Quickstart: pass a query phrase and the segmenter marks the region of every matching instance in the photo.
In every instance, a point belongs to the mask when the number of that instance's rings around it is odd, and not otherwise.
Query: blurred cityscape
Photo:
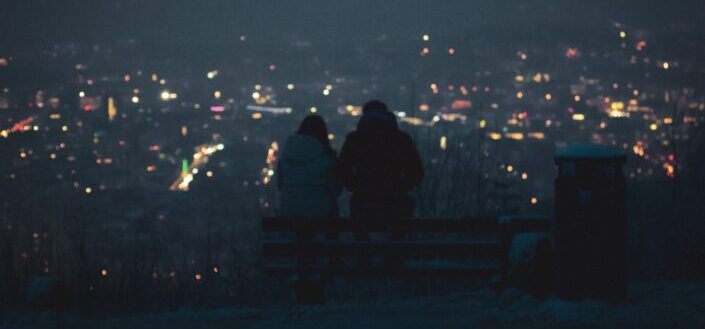
[[[646,30],[615,22],[584,29],[570,28],[539,33],[508,29],[501,34],[425,33],[399,38],[382,34],[373,40],[333,46],[295,35],[273,48],[247,35],[235,35],[227,45],[227,55],[211,55],[218,47],[197,48],[191,53],[153,52],[152,45],[134,38],[94,44],[58,43],[37,52],[20,50],[0,53],[0,176],[2,207],[0,252],[5,255],[1,279],[19,284],[35,277],[54,276],[65,279],[96,307],[109,302],[100,296],[121,296],[125,299],[168,295],[173,305],[199,297],[198,289],[211,289],[203,303],[256,302],[263,294],[246,292],[262,280],[258,272],[259,217],[277,213],[276,164],[279,149],[305,115],[316,112],[327,120],[334,148],[339,150],[347,133],[354,130],[364,101],[380,98],[393,108],[402,129],[412,134],[420,150],[428,177],[414,193],[420,217],[461,217],[553,213],[553,153],[557,147],[579,142],[613,145],[628,154],[627,169],[631,216],[653,212],[666,221],[699,214],[698,185],[702,182],[705,112],[704,47],[700,34],[684,29]],[[635,231],[632,236],[637,242],[650,239],[649,230]],[[347,214],[346,196],[341,197],[343,215]]]

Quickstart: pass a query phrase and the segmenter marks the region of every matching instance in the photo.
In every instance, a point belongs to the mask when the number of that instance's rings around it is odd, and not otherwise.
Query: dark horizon
[[[471,34],[474,29],[485,27],[489,30],[522,29],[533,26],[539,34],[543,29],[564,26],[587,30],[600,30],[603,25],[619,22],[633,29],[692,29],[697,35],[705,32],[703,3],[699,1],[680,1],[676,4],[662,1],[619,1],[596,4],[590,1],[555,1],[551,0],[531,1],[514,1],[498,4],[475,1],[446,1],[437,4],[425,1],[395,1],[349,0],[332,2],[315,0],[302,7],[291,1],[209,1],[205,3],[181,0],[173,1],[160,0],[150,1],[127,0],[107,3],[102,1],[79,1],[68,4],[57,1],[5,1],[0,6],[0,12],[14,18],[0,21],[1,47],[7,51],[16,48],[49,47],[54,44],[71,43],[90,43],[109,44],[124,39],[171,44],[227,43],[245,34],[251,41],[271,45],[291,36],[331,44],[373,40],[381,35],[402,38],[428,33],[436,35]]]

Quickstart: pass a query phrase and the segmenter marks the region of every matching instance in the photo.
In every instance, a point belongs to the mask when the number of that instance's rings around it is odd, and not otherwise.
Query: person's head
[[[388,108],[385,103],[378,100],[373,100],[363,104],[363,114],[357,126],[358,130],[390,130],[388,129],[394,130],[398,129],[396,117]]]
[[[315,138],[322,142],[327,149],[331,149],[330,142],[328,136],[328,131],[325,122],[321,116],[317,115],[308,115],[301,123],[297,132],[298,134],[302,134],[310,136]]]
[[[386,104],[378,100],[371,100],[364,104],[362,110],[364,115],[365,114],[371,112],[387,112],[388,108]]]

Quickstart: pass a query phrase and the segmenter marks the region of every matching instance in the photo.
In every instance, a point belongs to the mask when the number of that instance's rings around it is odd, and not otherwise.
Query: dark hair
[[[328,136],[328,131],[324,120],[321,116],[317,115],[307,115],[301,123],[297,132],[298,134],[302,134],[307,135],[313,137],[317,139],[323,143],[327,150],[332,151],[332,150]]]
[[[364,104],[362,109],[363,113],[371,112],[375,112],[379,111],[384,112],[388,111],[388,108],[386,104],[378,100],[371,100]]]

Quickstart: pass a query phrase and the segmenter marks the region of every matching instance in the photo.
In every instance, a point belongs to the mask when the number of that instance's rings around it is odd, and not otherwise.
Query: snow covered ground
[[[84,319],[69,315],[46,314],[27,316],[14,324],[3,328],[166,328],[399,328],[705,328],[705,282],[651,282],[631,284],[629,289],[630,301],[624,304],[612,305],[592,300],[569,302],[554,299],[536,300],[518,291],[508,291],[501,296],[485,291],[444,296],[401,300],[393,299],[315,306],[245,309],[224,309],[208,311],[166,313],[147,316],[108,319],[99,321]]]

